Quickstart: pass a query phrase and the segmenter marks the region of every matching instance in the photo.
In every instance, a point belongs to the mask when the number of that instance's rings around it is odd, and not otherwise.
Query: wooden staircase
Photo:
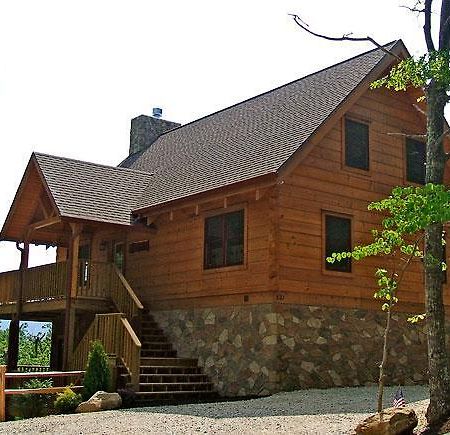
[[[149,312],[144,310],[142,314],[140,340],[142,345],[141,350],[139,381],[138,391],[136,393],[138,406],[165,403],[193,402],[213,400],[218,397],[208,376],[202,373],[202,369],[198,366],[197,359],[177,357],[177,352],[164,334],[162,330]],[[120,366],[119,386],[130,387],[130,377],[125,367]]]

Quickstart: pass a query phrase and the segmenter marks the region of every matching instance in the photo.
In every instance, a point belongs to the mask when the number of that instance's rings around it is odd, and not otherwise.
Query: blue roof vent
[[[155,107],[157,108],[153,108],[152,112],[152,116],[156,118],[161,118],[162,116],[162,110],[163,109]]]

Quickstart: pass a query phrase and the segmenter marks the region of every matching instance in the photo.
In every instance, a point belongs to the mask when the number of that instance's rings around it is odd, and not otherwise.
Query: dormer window
[[[353,119],[345,119],[345,166],[365,171],[369,171],[369,128],[368,124],[352,120]]]

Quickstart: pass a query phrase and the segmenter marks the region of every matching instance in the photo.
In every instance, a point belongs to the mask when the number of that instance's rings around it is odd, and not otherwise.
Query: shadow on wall
[[[281,393],[268,397],[251,400],[242,400],[214,403],[207,403],[173,406],[168,406],[123,410],[127,412],[148,412],[179,415],[188,415],[221,419],[232,418],[278,416],[312,415],[323,414],[374,413],[376,408],[377,386],[370,387],[338,388],[319,390],[315,389]],[[402,388],[407,404],[428,399],[428,386],[407,386]],[[390,407],[395,393],[399,387],[386,387],[384,398],[384,407]]]

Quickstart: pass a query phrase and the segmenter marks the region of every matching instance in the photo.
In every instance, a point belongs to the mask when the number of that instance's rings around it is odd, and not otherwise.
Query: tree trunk
[[[450,415],[450,372],[448,354],[446,344],[445,317],[445,309],[443,301],[443,289],[441,264],[442,256],[442,224],[435,224],[425,230],[425,298],[427,327],[428,361],[430,397],[430,404],[427,411],[427,419],[430,424],[438,423]],[[444,108],[447,100],[446,91],[440,88],[432,81],[426,91],[427,101],[427,130],[428,134],[426,158],[426,183],[443,184],[444,180],[444,172],[446,160],[442,142],[442,135],[444,127]]]

